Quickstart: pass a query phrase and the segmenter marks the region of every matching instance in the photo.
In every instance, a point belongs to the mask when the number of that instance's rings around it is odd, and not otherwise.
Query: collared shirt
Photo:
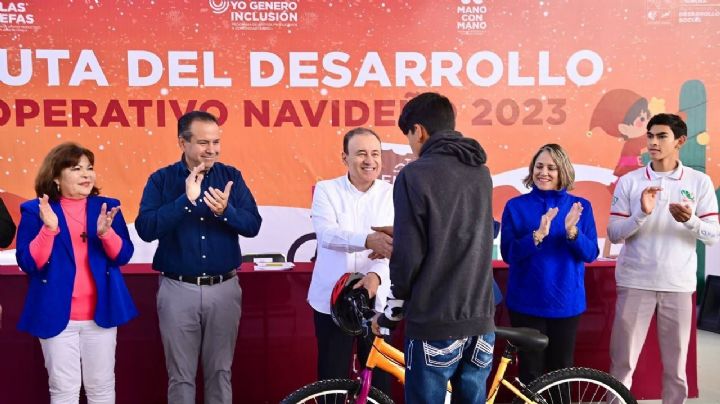
[[[317,257],[308,294],[308,302],[318,312],[329,314],[332,289],[339,278],[346,272],[376,273],[380,276],[381,284],[377,291],[375,307],[378,312],[383,310],[390,288],[389,269],[389,259],[372,260],[367,257],[372,252],[365,247],[366,237],[372,233],[371,226],[392,226],[394,219],[392,185],[382,180],[376,180],[366,192],[358,191],[346,175],[334,179],[318,182],[315,188],[311,212],[313,226],[317,235],[318,245]]]
[[[209,171],[205,173],[201,186],[201,193],[194,206],[188,199],[185,192],[185,182],[190,173],[182,158],[181,161],[161,169],[152,174],[147,183],[142,196],[139,214],[135,222],[135,227],[140,238],[148,242],[160,240],[153,261],[153,269],[163,272],[169,272],[181,275],[213,275],[222,274],[240,266],[241,256],[238,235],[253,237],[258,234],[262,220],[259,214],[256,203],[239,170],[233,167],[216,162]],[[223,191],[228,181],[233,181],[228,204],[222,216],[215,216],[204,201],[204,193],[210,186]]]
[[[718,203],[710,178],[705,174],[679,163],[678,167],[670,173],[658,173],[653,171],[651,165],[635,170],[620,178],[611,204],[611,216],[608,225],[608,236],[613,243],[625,240],[616,265],[616,281],[619,286],[649,290],[672,292],[691,292],[696,290],[696,272],[697,268],[696,239],[710,245],[720,239],[720,225],[718,221]],[[649,186],[658,186],[663,189],[657,194],[656,204],[651,214],[647,215],[641,209],[641,193]],[[669,210],[669,203],[681,203],[691,207],[693,215],[687,222],[681,223],[675,220]]]

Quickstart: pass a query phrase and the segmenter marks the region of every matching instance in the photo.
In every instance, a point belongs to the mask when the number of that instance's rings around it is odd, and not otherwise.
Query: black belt
[[[234,278],[236,275],[236,270],[232,270],[224,274],[218,275],[212,275],[194,276],[174,274],[175,273],[162,272],[162,275],[171,279],[193,284],[198,286],[207,285],[211,286],[215,284],[218,284],[230,279]]]

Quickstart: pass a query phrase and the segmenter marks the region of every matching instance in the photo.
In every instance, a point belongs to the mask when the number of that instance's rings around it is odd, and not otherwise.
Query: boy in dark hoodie
[[[391,296],[383,313],[374,318],[373,331],[377,334],[381,326],[392,327],[404,317],[406,321],[405,338],[406,374],[405,403],[443,403],[448,380],[453,386],[452,403],[479,403],[485,401],[485,384],[491,368],[494,340],[494,309],[492,283],[493,222],[491,201],[492,181],[486,163],[486,154],[478,142],[455,131],[455,112],[448,98],[436,93],[424,93],[409,101],[402,110],[398,123],[412,150],[419,158],[405,167],[395,180],[393,197],[395,210],[393,252],[390,262]]]

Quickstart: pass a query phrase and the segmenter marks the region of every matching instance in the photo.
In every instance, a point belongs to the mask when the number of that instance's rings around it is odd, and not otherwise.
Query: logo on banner
[[[673,5],[671,1],[667,0],[648,0],[646,6],[646,24],[671,24],[673,21]]]
[[[273,1],[251,0],[208,0],[210,8],[214,14],[228,14],[233,30],[248,30],[261,31],[293,27],[298,25],[298,6],[299,0],[277,0]]]
[[[471,35],[484,33],[487,28],[487,23],[485,19],[485,16],[487,12],[487,7],[484,0],[460,0],[460,5],[457,6],[456,11],[457,16],[456,25],[458,33]]]
[[[221,14],[228,10],[230,6],[230,1],[228,0],[222,0],[218,1],[214,0],[209,0],[209,3],[210,7],[215,14]]]
[[[385,181],[393,184],[399,173],[405,166],[416,159],[410,147],[406,144],[383,143],[382,145],[381,158],[383,163],[380,178]]]
[[[39,29],[35,24],[35,18],[29,9],[29,4],[26,2],[0,2],[0,32],[24,32]]]

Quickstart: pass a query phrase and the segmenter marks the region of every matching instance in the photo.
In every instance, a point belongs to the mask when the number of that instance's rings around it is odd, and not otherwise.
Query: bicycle
[[[595,369],[578,367],[562,369],[545,374],[526,385],[516,379],[513,383],[504,378],[508,366],[516,363],[516,356],[519,349],[538,350],[544,349],[548,342],[548,337],[533,329],[496,327],[496,339],[506,339],[506,345],[489,389],[486,404],[493,404],[502,385],[514,394],[513,404],[549,404],[571,402],[583,403],[638,404],[630,392],[624,385],[606,373]],[[300,388],[282,400],[280,404],[322,403],[385,404],[393,404],[392,400],[382,392],[371,386],[372,369],[377,368],[387,372],[404,384],[404,354],[380,338],[376,337],[365,365],[357,379],[337,379],[317,381]],[[449,385],[448,394],[452,393]]]

